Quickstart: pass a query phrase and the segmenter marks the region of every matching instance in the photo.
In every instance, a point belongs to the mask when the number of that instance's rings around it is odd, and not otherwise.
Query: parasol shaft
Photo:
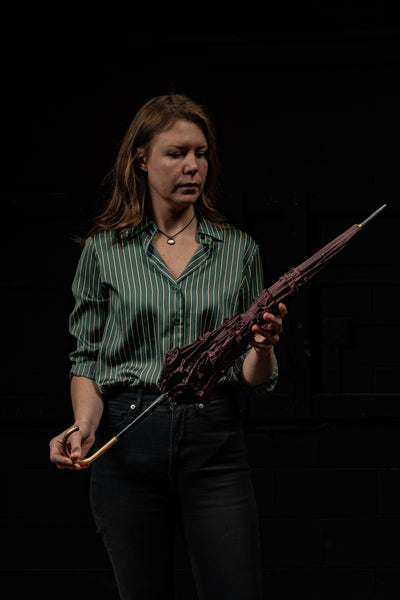
[[[132,421],[115,436],[118,440],[124,435],[132,428],[151,413],[158,406],[165,401],[169,393],[163,393],[155,399],[149,406]]]
[[[370,215],[362,222],[357,225],[361,228],[368,223],[373,219],[382,211],[387,207],[387,204],[386,203],[384,204],[376,210]]]

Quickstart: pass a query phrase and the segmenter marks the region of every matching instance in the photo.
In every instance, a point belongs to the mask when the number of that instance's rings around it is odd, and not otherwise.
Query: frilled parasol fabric
[[[281,276],[277,282],[263,291],[254,301],[249,310],[227,319],[216,329],[205,334],[189,345],[171,350],[166,356],[158,385],[163,393],[168,393],[169,399],[177,402],[208,402],[217,382],[239,356],[245,353],[254,335],[250,328],[256,323],[260,323],[264,312],[278,313],[278,303],[295,292],[299,292],[336,254],[340,252],[360,229],[385,208],[386,204],[378,209],[361,223],[352,226],[302,263]]]

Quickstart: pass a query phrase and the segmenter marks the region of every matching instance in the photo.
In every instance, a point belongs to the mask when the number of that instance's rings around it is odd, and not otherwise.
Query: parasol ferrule
[[[362,227],[368,223],[373,219],[382,211],[387,207],[387,204],[385,203],[371,214],[362,222],[358,224],[358,227]]]

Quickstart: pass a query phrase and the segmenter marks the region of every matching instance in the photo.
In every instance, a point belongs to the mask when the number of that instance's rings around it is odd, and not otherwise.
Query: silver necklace
[[[158,232],[168,238],[166,242],[170,245],[175,245],[175,240],[174,238],[184,231],[191,224],[194,219],[196,215],[197,214],[194,214],[188,223],[179,231],[173,235],[169,235],[165,233],[162,231],[157,227]]]

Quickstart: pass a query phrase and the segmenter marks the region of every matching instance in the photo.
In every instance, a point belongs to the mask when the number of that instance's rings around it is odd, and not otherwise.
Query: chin
[[[178,199],[176,199],[174,203],[178,206],[187,206],[194,205],[197,201],[199,199],[200,195],[197,191],[196,193],[185,193],[181,195]]]

